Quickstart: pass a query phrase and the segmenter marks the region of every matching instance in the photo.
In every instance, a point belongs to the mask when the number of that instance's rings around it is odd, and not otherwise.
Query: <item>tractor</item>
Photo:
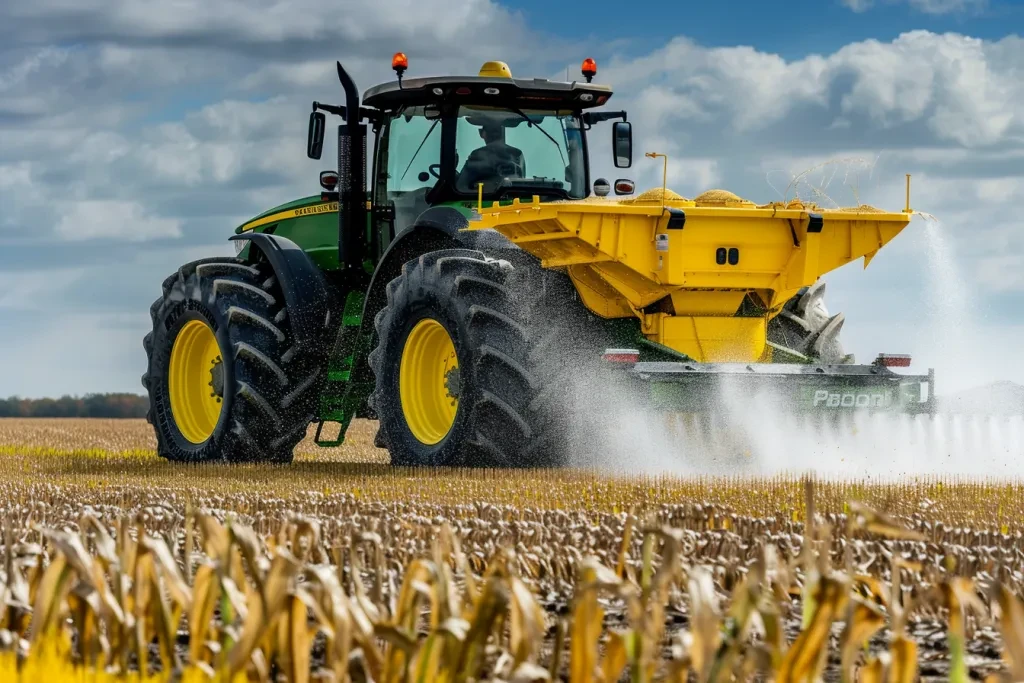
[[[822,274],[862,257],[865,264],[910,222],[911,209],[892,213],[865,206],[827,211],[799,202],[757,204],[720,189],[687,200],[663,185],[636,195],[631,179],[591,179],[587,134],[609,122],[614,167],[633,166],[633,135],[626,111],[604,110],[613,89],[593,82],[597,64],[586,58],[576,82],[515,78],[504,61],[486,62],[475,76],[404,78],[409,59],[398,52],[391,62],[398,78],[360,93],[340,61],[336,64],[345,104],[312,103],[307,136],[307,157],[321,159],[328,115],[339,117],[336,167],[320,173],[320,192],[270,209],[235,228],[235,257],[208,257],[185,264],[162,282],[162,294],[151,306],[152,329],[143,339],[149,365],[143,377],[160,456],[175,462],[292,462],[295,447],[315,425],[314,442],[323,448],[341,445],[353,417],[378,420],[376,442],[398,466],[555,467],[569,464],[574,448],[599,448],[602,424],[620,400],[654,411],[712,413],[720,408],[723,382],[750,393],[769,388],[788,409],[834,414],[852,411],[930,412],[934,403],[934,375],[897,374],[910,358],[885,353],[869,364],[856,364],[838,338],[845,318],[826,310]]]

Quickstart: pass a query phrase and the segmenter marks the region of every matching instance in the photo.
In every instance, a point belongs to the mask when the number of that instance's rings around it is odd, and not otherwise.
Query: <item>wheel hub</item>
[[[453,399],[453,404],[459,398],[460,386],[460,376],[459,369],[457,366],[449,369],[445,375],[445,387],[447,396]]]
[[[224,394],[224,377],[223,364],[219,355],[212,363],[210,370],[211,380],[209,384],[211,388],[211,396],[214,396],[219,403],[222,399]]]
[[[407,426],[414,437],[423,444],[432,445],[441,441],[451,429],[458,411],[459,378],[457,353],[451,337],[443,325],[435,320],[427,318],[417,323],[409,333],[402,351],[399,373],[399,391],[402,409]]]
[[[220,417],[224,390],[224,372],[220,348],[213,330],[204,320],[189,320],[178,332],[173,343],[168,371],[168,390],[173,420],[181,435],[187,440],[196,444],[203,443],[212,436]]]

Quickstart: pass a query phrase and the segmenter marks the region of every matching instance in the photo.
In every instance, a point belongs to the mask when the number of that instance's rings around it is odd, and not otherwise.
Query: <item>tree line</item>
[[[0,398],[0,418],[6,417],[85,418],[144,418],[148,410],[149,405],[148,396],[128,393],[96,393],[80,397],[66,395],[59,398],[50,398],[28,399],[15,396],[6,399]]]

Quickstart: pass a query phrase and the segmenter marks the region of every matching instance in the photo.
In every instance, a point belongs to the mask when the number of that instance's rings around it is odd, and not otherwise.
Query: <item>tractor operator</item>
[[[525,159],[521,150],[504,142],[504,126],[498,121],[487,119],[480,124],[479,134],[486,144],[472,151],[460,173],[457,184],[463,191],[472,192],[476,191],[478,183],[484,183],[487,190],[489,183],[496,183],[507,177],[525,177]]]

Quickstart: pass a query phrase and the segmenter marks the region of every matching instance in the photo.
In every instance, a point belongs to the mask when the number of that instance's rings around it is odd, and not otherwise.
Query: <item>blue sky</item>
[[[575,78],[584,56],[599,60],[598,80],[616,88],[610,106],[631,112],[639,159],[630,173],[641,190],[661,183],[660,166],[639,155],[654,149],[670,154],[669,185],[686,197],[720,186],[759,202],[780,198],[794,177],[803,177],[785,196],[823,190],[841,206],[862,201],[894,210],[903,207],[903,173],[914,173],[914,207],[935,215],[935,224],[917,219],[863,271],[856,263],[828,275],[828,307],[846,313],[845,346],[865,362],[881,351],[913,352],[916,365],[937,367],[941,389],[953,390],[1004,378],[1024,383],[1024,367],[1015,359],[1024,330],[1024,225],[1017,210],[1024,198],[1024,3],[1005,0],[821,0],[817,2],[577,3],[422,0],[178,0],[172,3],[135,0],[37,0],[0,5],[0,343],[0,395],[42,396],[97,391],[140,391],[149,303],[160,294],[160,281],[186,260],[234,252],[226,239],[239,222],[280,202],[318,191],[317,174],[324,166],[303,154],[309,102],[339,100],[333,61],[344,61],[362,89],[391,77],[390,54],[401,49],[410,57],[410,75],[473,73],[489,58],[507,61],[516,75]],[[597,139],[594,174],[617,178],[605,140]]]
[[[1024,27],[1024,3],[1008,0],[993,0],[989,2],[931,2],[915,3],[886,1],[845,3],[835,0],[793,0],[782,3],[739,0],[712,2],[657,2],[645,0],[626,3],[607,0],[553,3],[542,0],[520,0],[509,5],[519,10],[530,24],[568,38],[588,41],[595,46],[622,40],[624,53],[636,55],[648,50],[652,43],[663,43],[680,34],[688,35],[707,47],[750,45],[789,58],[798,58],[811,53],[829,53],[839,46],[853,42],[871,39],[888,42],[907,30],[925,30],[937,33],[958,32],[985,39],[997,39]],[[851,7],[864,8],[853,12]]]

